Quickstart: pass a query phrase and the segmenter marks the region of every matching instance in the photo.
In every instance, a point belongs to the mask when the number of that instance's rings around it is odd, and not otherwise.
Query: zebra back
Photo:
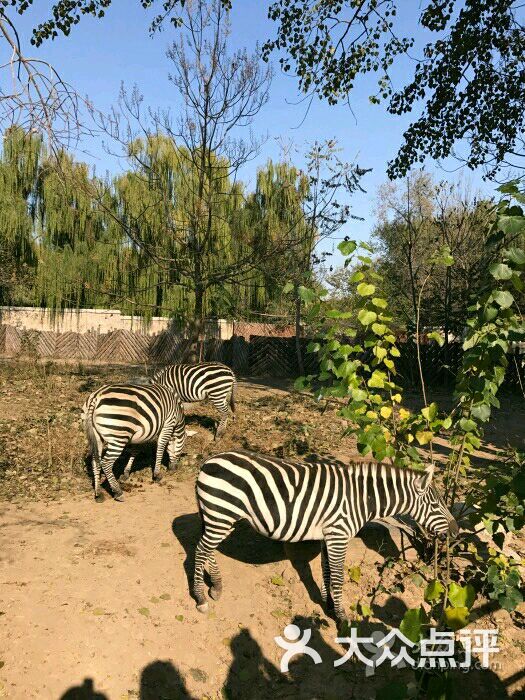
[[[184,424],[184,414],[182,404],[176,392],[162,385],[113,384],[101,387],[90,395],[84,404],[82,416],[87,437],[93,454],[100,454],[101,443],[117,437],[124,438],[134,442],[155,441],[167,420],[176,425]]]
[[[256,530],[273,539],[295,542],[310,539],[323,539],[323,534],[332,527],[340,527],[352,537],[366,522],[400,514],[409,514],[424,525],[429,523],[436,529],[447,529],[453,519],[431,482],[431,475],[423,472],[372,462],[353,462],[349,463],[322,461],[307,463],[285,460],[270,456],[235,450],[218,454],[206,460],[201,467],[196,484],[197,496],[203,519],[213,527],[213,522],[221,519],[233,522],[246,517]]]
[[[173,388],[184,402],[200,401],[213,396],[220,398],[230,397],[230,404],[233,411],[234,405],[233,395],[236,384],[236,379],[232,369],[223,364],[212,362],[195,364],[177,364],[169,366],[155,373],[153,379],[154,383],[159,384]]]

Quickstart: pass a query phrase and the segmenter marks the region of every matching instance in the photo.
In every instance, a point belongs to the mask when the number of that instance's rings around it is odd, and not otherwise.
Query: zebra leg
[[[214,439],[216,439],[222,435],[225,431],[228,422],[229,416],[227,401],[225,397],[219,397],[215,398],[210,396],[210,400],[214,407],[219,411],[220,415],[220,420],[216,428]]]
[[[326,535],[326,544],[330,581],[330,591],[333,603],[335,615],[340,622],[345,621],[347,617],[345,610],[342,604],[342,590],[344,578],[344,565],[349,536],[345,532],[332,532]]]
[[[125,446],[125,443],[114,443],[109,446],[101,462],[101,468],[105,475],[115,499],[116,501],[124,501],[123,492],[113,472],[113,465],[122,452]]]
[[[92,466],[94,482],[94,496],[95,500],[102,500],[100,492],[100,485],[101,465],[100,460],[98,460],[94,457],[92,457]]]
[[[212,535],[209,529],[205,527],[196,549],[193,588],[193,594],[196,601],[198,611],[205,613],[208,609],[208,604],[205,594],[205,588],[203,576],[206,563],[210,560],[210,574],[212,581],[212,587],[210,590],[210,595],[213,599],[218,600],[222,592],[222,581],[219,569],[214,556],[214,551],[232,530],[231,525],[227,524],[223,529],[214,531]]]
[[[323,539],[321,543],[321,561],[322,577],[321,596],[323,603],[330,609],[334,608],[330,593],[330,570],[326,543]]]
[[[167,449],[169,457],[169,470],[175,470],[177,464],[182,453],[186,437],[185,425],[183,423],[182,427],[176,427],[170,440],[167,445]]]
[[[130,449],[131,453],[123,473],[119,481],[125,481],[129,478],[132,467],[137,454],[138,448],[131,447]]]
[[[212,599],[216,601],[219,600],[222,594],[223,587],[222,584],[222,577],[213,552],[212,552],[209,558],[209,572],[211,579],[212,585],[209,591],[209,594]]]
[[[162,429],[158,439],[156,451],[155,465],[153,471],[153,481],[159,481],[162,479],[161,466],[162,458],[165,450],[171,438],[173,431],[173,426],[167,423]]]

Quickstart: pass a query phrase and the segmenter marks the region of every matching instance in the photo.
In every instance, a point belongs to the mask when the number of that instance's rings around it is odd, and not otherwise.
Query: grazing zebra
[[[236,385],[236,379],[232,370],[224,364],[208,362],[197,364],[178,364],[169,366],[156,373],[153,378],[153,383],[160,384],[173,388],[184,402],[195,402],[209,399],[214,406],[220,413],[220,420],[214,436],[219,437],[225,430],[229,416],[228,403],[233,414],[235,411],[234,392]]]
[[[228,451],[208,458],[201,467],[196,484],[197,499],[203,527],[195,558],[194,593],[198,610],[205,612],[208,606],[204,591],[203,572],[205,564],[209,562],[211,582],[210,596],[217,601],[222,591],[221,576],[213,552],[231,531],[236,521],[246,519],[256,531],[274,540],[289,542],[322,540],[321,559],[323,578],[321,593],[324,603],[332,603],[337,618],[342,621],[347,617],[342,604],[343,569],[348,541],[368,522],[390,516],[405,514],[412,516],[419,524],[435,534],[458,534],[457,524],[432,483],[432,467],[423,472],[381,464],[352,462],[348,465],[338,462],[299,463],[243,451]]]
[[[174,391],[160,385],[149,385],[117,384],[105,386],[92,393],[84,404],[82,417],[91,453],[94,478],[94,494],[97,499],[99,495],[101,469],[105,475],[116,500],[123,501],[122,490],[113,473],[112,467],[126,446],[131,445],[131,455],[124,470],[123,479],[128,477],[134,460],[138,444],[157,440],[157,446],[153,480],[161,480],[160,466],[163,454],[167,446],[170,462],[170,469],[174,467],[182,452],[186,435],[183,408],[178,396]]]

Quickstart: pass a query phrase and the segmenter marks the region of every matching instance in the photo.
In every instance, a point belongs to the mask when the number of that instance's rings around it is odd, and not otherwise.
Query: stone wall
[[[0,307],[0,325],[13,327],[21,331],[33,331],[63,333],[92,333],[103,334],[114,331],[133,331],[142,335],[153,336],[177,326],[168,317],[154,317],[146,325],[141,317],[125,315],[118,310],[92,309],[70,310],[54,315],[43,309],[31,307]],[[205,337],[226,340],[232,337],[233,331],[233,322],[222,319],[210,319],[205,322]]]

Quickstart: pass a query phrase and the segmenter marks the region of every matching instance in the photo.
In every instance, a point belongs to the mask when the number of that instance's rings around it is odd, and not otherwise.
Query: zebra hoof
[[[94,498],[97,503],[101,503],[104,501],[104,497],[102,493],[97,493]]]
[[[114,500],[115,500],[119,502],[123,502],[124,500],[124,495],[125,494],[122,493],[114,495]]]
[[[213,600],[218,601],[220,598],[222,594],[222,588],[212,587],[211,587],[209,591],[209,595]]]
[[[156,475],[154,472],[153,477],[153,481],[155,482],[159,482],[162,480],[163,476],[161,472],[158,472]]]
[[[199,604],[196,606],[198,611],[203,614],[207,612],[208,612],[209,605],[208,602],[203,602],[205,603]]]
[[[178,461],[172,461],[174,462],[170,462],[168,468],[166,469],[171,472],[176,471],[178,463]]]
[[[124,473],[123,473],[120,478],[119,481],[121,482],[125,482],[129,479],[129,475]]]

